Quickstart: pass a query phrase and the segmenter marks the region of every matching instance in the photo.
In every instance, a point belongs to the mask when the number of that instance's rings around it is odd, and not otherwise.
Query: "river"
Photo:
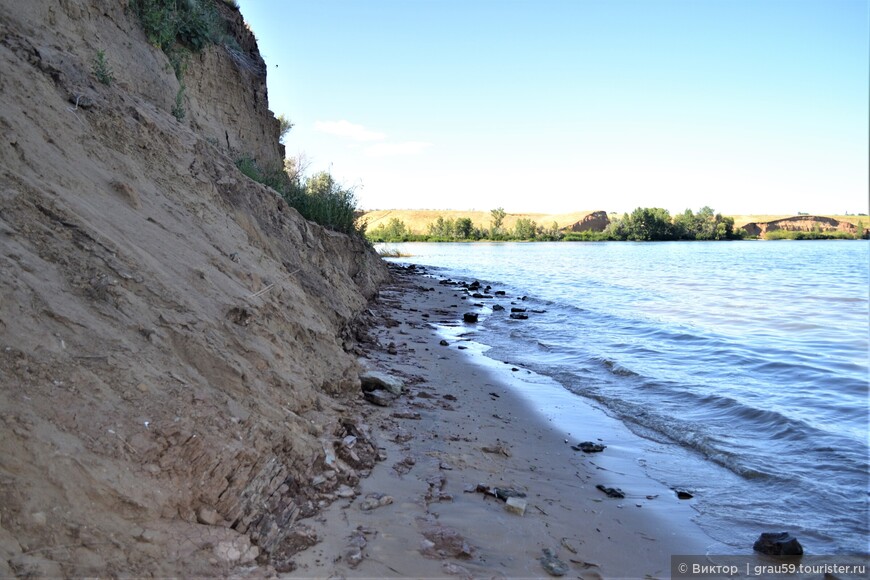
[[[553,379],[565,389],[598,405],[644,438],[682,449],[684,466],[668,461],[642,463],[648,475],[671,486],[694,490],[698,523],[713,537],[734,547],[750,544],[760,531],[793,531],[811,554],[868,553],[868,353],[870,349],[870,244],[864,241],[744,241],[740,242],[604,243],[413,243],[389,245],[412,256],[394,261],[426,265],[436,277],[479,282],[507,291],[507,311],[492,312],[493,299],[484,301],[474,339],[487,346],[486,357],[512,362]],[[511,306],[527,308],[528,320],[513,320],[508,315]]]

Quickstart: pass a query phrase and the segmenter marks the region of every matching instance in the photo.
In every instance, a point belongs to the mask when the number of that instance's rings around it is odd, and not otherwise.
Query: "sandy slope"
[[[218,576],[255,562],[280,569],[300,546],[311,543],[293,522],[318,510],[325,493],[308,482],[326,470],[325,460],[335,444],[357,427],[358,418],[341,416],[332,407],[359,390],[352,324],[387,273],[368,246],[307,222],[268,189],[245,178],[233,163],[240,154],[281,161],[277,122],[268,110],[263,67],[244,68],[219,45],[193,58],[188,69],[187,114],[180,122],[171,112],[179,85],[164,54],[150,45],[125,2],[0,0],[0,381],[0,576]],[[263,64],[238,12],[216,1],[250,62]],[[110,85],[97,82],[90,69],[96,51],[103,50],[117,77]],[[335,484],[354,484],[373,457],[364,456],[335,476]]]

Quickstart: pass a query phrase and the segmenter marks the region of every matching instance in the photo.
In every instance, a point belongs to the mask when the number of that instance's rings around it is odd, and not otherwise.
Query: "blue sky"
[[[599,209],[622,212],[640,206],[663,207],[674,212],[708,205],[723,213],[868,212],[868,0],[313,0],[293,1],[239,0],[243,15],[255,34],[267,65],[270,108],[296,124],[285,140],[288,155],[305,154],[312,171],[327,170],[355,190],[364,209],[411,208],[561,212]]]

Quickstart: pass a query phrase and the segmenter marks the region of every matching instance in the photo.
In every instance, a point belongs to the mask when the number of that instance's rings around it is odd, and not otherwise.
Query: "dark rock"
[[[692,499],[693,495],[687,491],[679,489],[674,490],[678,498],[678,499],[685,500]]]
[[[502,311],[506,309],[503,306],[496,304],[492,306],[492,310],[495,311]]]
[[[478,281],[474,281],[466,287],[471,290],[476,290],[480,288],[482,284]]]
[[[449,346],[449,344],[447,340],[442,339],[439,343],[439,345],[444,346]]]
[[[472,294],[472,298],[479,299],[489,299],[493,298],[492,296],[484,294],[477,293],[473,293],[475,294]]]
[[[595,487],[604,493],[609,497],[619,499],[625,498],[625,494],[621,489],[617,488],[611,488],[600,484]]]
[[[367,370],[360,374],[360,379],[363,391],[374,391],[379,389],[387,391],[395,395],[401,395],[404,385],[401,380],[391,375],[378,371]]]
[[[475,488],[471,491],[482,493],[504,501],[511,497],[522,498],[526,497],[525,493],[511,488],[493,487],[482,484],[477,484]]]
[[[498,290],[493,293],[498,296],[502,296],[506,295],[506,292],[502,290]]]
[[[365,399],[370,402],[378,406],[387,407],[391,406],[396,397],[387,391],[381,389],[377,389],[372,391],[368,391],[363,393]]]
[[[557,576],[555,577],[563,576],[569,572],[569,566],[557,558],[555,552],[551,549],[543,549],[543,555],[539,560],[546,572],[552,576]]]
[[[528,315],[520,313],[511,313],[509,317],[512,319],[521,320],[526,320],[528,319]]]
[[[803,549],[798,540],[787,532],[779,533],[761,533],[758,540],[753,544],[753,550],[768,555],[803,555]]]
[[[422,526],[422,533],[428,542],[422,545],[420,550],[423,555],[434,558],[447,558],[470,559],[473,555],[475,550],[456,530],[440,524],[428,522]]]
[[[523,313],[527,311],[525,310],[527,309],[523,308],[512,307],[511,310],[512,313]]]
[[[576,451],[581,451],[585,453],[589,453],[602,452],[607,446],[588,441],[578,443],[576,446],[571,446],[572,449]]]
[[[528,297],[527,296],[523,296],[519,299],[523,301],[527,300]]]
[[[457,348],[460,350],[465,350],[469,347],[463,345],[459,345]]]
[[[396,411],[398,412],[393,412],[391,416],[395,418],[417,420],[421,420],[421,415],[419,412],[405,411]]]
[[[467,323],[474,323],[478,322],[478,314],[476,313],[468,312],[463,314],[463,321]]]

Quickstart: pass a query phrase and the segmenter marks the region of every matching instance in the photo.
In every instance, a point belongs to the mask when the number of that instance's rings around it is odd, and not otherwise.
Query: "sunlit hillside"
[[[386,225],[392,217],[401,220],[409,231],[416,234],[426,234],[429,225],[439,217],[446,219],[470,218],[476,227],[489,228],[492,217],[489,211],[389,209],[391,210],[376,210],[365,212],[361,218],[367,222],[367,229],[370,231],[382,224]],[[507,213],[504,222],[504,227],[511,230],[518,219],[524,218],[534,220],[539,226],[550,227],[555,220],[559,228],[569,227],[590,214],[592,210],[556,214],[534,213]],[[735,221],[735,225],[739,227],[751,222],[766,222],[795,216],[795,213],[784,214],[750,214],[732,215]],[[848,222],[857,225],[859,220],[866,226],[870,226],[870,217],[854,215],[825,215],[837,220]]]
[[[758,223],[762,222],[766,222],[793,217],[798,214],[747,214],[743,215],[732,215],[735,221],[735,225],[739,227],[752,222]],[[866,216],[850,215],[840,215],[826,214],[819,217],[827,217],[835,219],[842,222],[848,222],[857,225],[859,220],[862,220],[865,226],[870,226],[870,217]]]
[[[367,229],[370,231],[382,224],[386,225],[392,218],[400,219],[413,234],[427,234],[428,225],[440,217],[446,219],[470,218],[475,226],[483,228],[489,228],[492,217],[489,211],[431,210],[394,210],[375,210],[363,213],[362,219],[367,221]],[[534,220],[539,226],[550,227],[555,220],[559,228],[570,226],[590,214],[593,210],[559,214],[529,213],[508,213],[504,220],[504,228],[512,229],[518,219],[524,218]]]

